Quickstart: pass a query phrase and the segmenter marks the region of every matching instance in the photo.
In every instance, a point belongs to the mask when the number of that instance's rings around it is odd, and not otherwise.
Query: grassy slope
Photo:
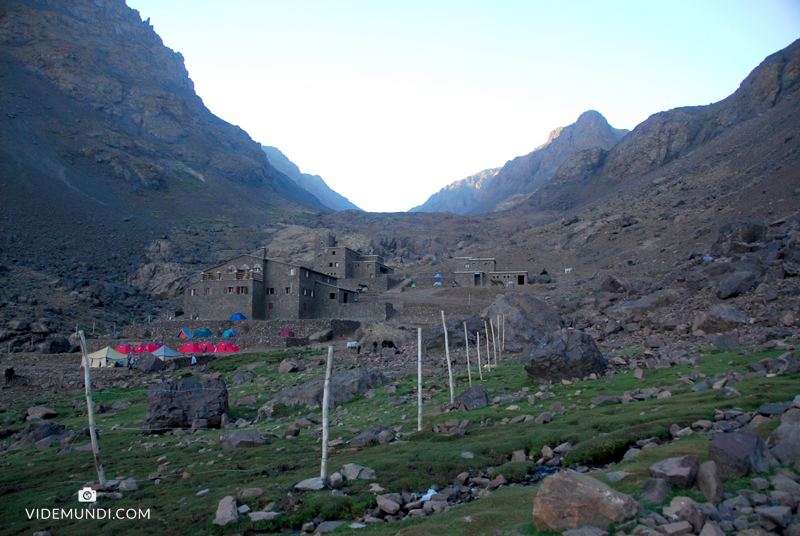
[[[548,389],[557,396],[531,407],[524,395],[516,404],[521,410],[507,410],[508,404],[425,419],[436,424],[452,418],[473,420],[467,436],[449,436],[427,432],[416,433],[416,406],[411,402],[389,408],[388,400],[415,393],[415,376],[400,379],[396,393],[387,393],[388,385],[377,389],[374,399],[356,398],[333,413],[343,424],[331,429],[331,439],[352,439],[348,426],[364,430],[371,422],[401,427],[401,442],[352,450],[342,444],[329,462],[331,472],[352,461],[375,469],[380,484],[389,491],[423,491],[435,483],[443,487],[459,472],[501,466],[515,450],[538,451],[544,444],[554,446],[568,440],[576,445],[567,461],[595,466],[621,458],[621,452],[638,439],[667,435],[672,422],[684,426],[699,419],[713,419],[714,409],[751,411],[766,402],[791,400],[797,394],[797,375],[754,379],[734,384],[743,396],[724,400],[718,391],[691,392],[686,386],[668,398],[589,409],[592,396],[615,395],[638,388],[678,384],[677,372],[687,373],[692,369],[684,366],[661,370],[647,370],[645,380],[635,380],[632,373]],[[332,498],[328,493],[306,494],[298,511],[286,512],[275,522],[250,523],[245,516],[234,526],[218,527],[211,524],[218,500],[245,487],[261,487],[266,495],[246,503],[255,511],[286,496],[296,482],[319,474],[319,435],[306,428],[298,438],[279,439],[280,432],[296,419],[311,412],[303,408],[255,428],[272,437],[272,445],[259,449],[222,451],[218,430],[189,436],[141,436],[139,432],[146,408],[145,387],[97,392],[94,399],[109,404],[122,399],[133,404],[128,408],[99,416],[102,452],[107,478],[134,477],[140,490],[117,501],[103,500],[104,508],[151,508],[150,520],[136,522],[136,534],[219,534],[239,530],[277,531],[282,526],[296,527],[313,517],[354,519],[375,503],[366,481],[347,484],[348,497]],[[72,495],[85,481],[96,480],[89,451],[57,456],[57,449],[29,449],[4,455],[0,486],[4,508],[0,510],[0,533],[28,534],[39,529],[65,535],[91,533],[100,535],[133,529],[131,521],[27,521],[24,508],[76,508],[80,505]],[[485,534],[499,528],[535,534],[531,514],[534,487],[508,487],[485,498],[423,520],[376,525],[357,532],[383,534]],[[213,363],[228,381],[233,417],[253,418],[256,412],[232,403],[248,393],[260,396],[259,405],[271,398],[273,392],[325,372],[317,357],[303,356],[311,365],[302,377],[277,374],[275,365],[288,354],[277,351],[269,354],[243,354]],[[636,460],[615,466],[635,474],[612,486],[638,496],[652,462],[690,452],[705,460],[709,437],[695,435],[643,453]],[[531,394],[538,390],[516,363],[501,361],[500,369],[484,374],[484,384],[493,397],[512,393]],[[780,352],[748,355],[711,354],[696,369],[710,376],[732,369],[744,372],[746,365]],[[546,425],[526,423],[480,427],[489,418],[494,423],[522,414],[538,415],[556,400],[571,409]],[[61,414],[57,421],[77,430],[86,425],[82,396],[48,403]],[[189,476],[165,478],[160,486],[146,478],[158,468],[160,457],[165,455],[172,468],[182,467]],[[230,381],[242,365],[263,362],[252,371],[266,377],[234,388]],[[450,400],[444,378],[426,379],[425,390],[437,404]],[[461,386],[467,383],[465,369],[455,373]],[[197,499],[195,492],[209,487],[211,494]],[[8,408],[7,413],[21,415],[25,407]],[[775,426],[770,422],[759,431],[766,436]],[[459,454],[471,451],[475,458],[466,461]],[[175,446],[188,437],[193,441],[186,447]],[[352,359],[348,355],[336,364],[341,367]],[[570,407],[581,399],[586,409]],[[473,523],[461,521],[471,515]]]

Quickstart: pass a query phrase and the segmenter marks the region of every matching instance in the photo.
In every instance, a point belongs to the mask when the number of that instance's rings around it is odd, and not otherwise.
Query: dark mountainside
[[[462,215],[467,214],[480,203],[481,197],[491,185],[494,178],[501,168],[490,168],[449,184],[436,193],[432,195],[421,205],[412,208],[407,212],[449,212]]]
[[[274,147],[261,145],[261,148],[266,154],[270,164],[282,173],[291,179],[299,186],[305,190],[313,194],[323,205],[332,210],[340,211],[345,210],[362,210],[343,196],[330,188],[324,180],[318,175],[312,175],[305,173],[301,173],[299,167],[291,161],[278,149]]]

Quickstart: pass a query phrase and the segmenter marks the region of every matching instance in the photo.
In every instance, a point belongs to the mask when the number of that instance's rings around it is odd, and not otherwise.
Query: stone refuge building
[[[388,276],[394,273],[393,269],[387,266],[382,256],[373,254],[363,254],[344,246],[338,246],[334,235],[329,232],[323,234],[316,245],[315,254],[314,270],[337,279],[339,286],[354,291],[363,290],[366,286],[369,290],[382,291],[386,290],[398,282]]]
[[[357,292],[338,286],[336,276],[266,257],[266,249],[262,248],[258,253],[238,256],[218,265],[210,267],[198,273],[195,280],[184,291],[184,311],[189,319],[210,320],[228,320],[232,315],[239,313],[252,320],[332,318],[346,320],[385,320],[391,309],[390,303],[360,302]]]
[[[454,273],[454,278],[457,285],[466,287],[495,285],[498,286],[510,286],[525,285],[529,284],[528,271],[497,271],[496,266],[496,259],[492,258],[483,258],[457,257],[456,260],[459,264],[465,266],[463,270],[456,270]]]

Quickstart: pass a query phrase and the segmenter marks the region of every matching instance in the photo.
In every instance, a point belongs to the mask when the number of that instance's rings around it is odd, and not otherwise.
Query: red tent
[[[229,342],[223,342],[218,344],[216,348],[215,352],[220,353],[227,353],[236,352],[240,351],[238,347],[233,344]]]
[[[142,353],[148,351],[148,346],[145,344],[140,344],[132,351],[135,353]]]
[[[128,354],[133,352],[134,351],[130,344],[124,344],[117,347],[116,346],[116,351],[124,354]]]
[[[214,344],[209,342],[204,342],[199,345],[203,353],[209,353],[214,352],[216,348]]]
[[[295,336],[294,332],[292,330],[288,329],[282,331],[280,335],[282,337],[290,337],[294,338]]]
[[[148,343],[146,346],[146,351],[149,352],[153,352],[158,349],[162,347],[164,345],[161,343]]]
[[[178,352],[185,353],[203,353],[201,347],[196,343],[186,343],[179,348]]]

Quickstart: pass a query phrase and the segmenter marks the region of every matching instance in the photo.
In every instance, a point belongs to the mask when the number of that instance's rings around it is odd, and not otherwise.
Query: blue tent
[[[227,338],[232,337],[238,337],[240,336],[236,331],[232,329],[224,330],[223,337]]]
[[[441,278],[443,276],[439,273],[438,273],[433,277],[437,278]]]
[[[179,333],[176,337],[177,338],[192,338],[192,332],[187,329],[181,329]]]
[[[441,282],[436,282],[435,281],[434,286],[440,286],[442,285]]]
[[[230,318],[231,321],[244,320],[246,320],[246,317],[240,313],[233,314]]]
[[[202,328],[194,332],[193,336],[196,338],[203,338],[210,337],[212,336],[212,332],[207,328]]]

